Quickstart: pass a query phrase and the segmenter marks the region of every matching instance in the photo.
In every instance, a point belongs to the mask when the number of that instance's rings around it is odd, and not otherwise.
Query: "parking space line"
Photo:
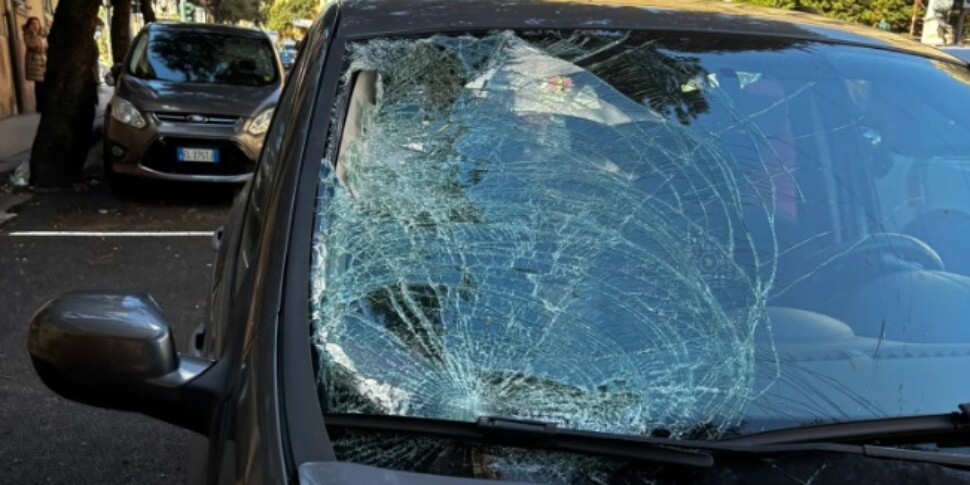
[[[212,237],[213,231],[17,231],[6,234],[7,236],[16,237],[95,237],[99,238],[110,237]]]

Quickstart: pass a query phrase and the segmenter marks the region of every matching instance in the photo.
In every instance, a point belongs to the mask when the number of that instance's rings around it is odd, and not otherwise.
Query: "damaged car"
[[[961,225],[970,213],[965,163],[970,141],[970,70],[945,53],[881,32],[799,13],[704,1],[568,2],[531,0],[492,2],[350,0],[331,4],[310,30],[280,100],[253,178],[236,201],[225,233],[220,232],[208,321],[180,355],[164,314],[152,298],[137,292],[75,292],[50,301],[32,317],[28,347],[38,374],[53,391],[81,403],[143,413],[193,431],[189,477],[193,483],[416,484],[555,483],[653,484],[970,483],[970,376],[970,270],[962,261],[970,239]]]

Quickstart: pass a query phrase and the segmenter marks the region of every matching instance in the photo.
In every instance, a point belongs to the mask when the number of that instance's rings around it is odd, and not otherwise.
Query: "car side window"
[[[135,47],[132,51],[128,66],[129,72],[138,73],[144,71],[146,68],[147,59],[146,54],[146,47],[148,35],[143,33],[139,37],[135,39]]]
[[[303,85],[301,81],[307,74],[309,62],[304,62],[308,49],[301,49],[285,85],[272,122],[266,137],[251,184],[242,230],[238,256],[236,260],[234,293],[238,292],[245,280],[244,275],[255,260],[259,240],[262,234],[273,186],[275,185],[277,170],[288,128],[292,124],[294,112],[298,107],[296,101],[300,90],[296,87]],[[316,25],[307,35],[308,39],[318,36],[323,25]]]
[[[289,119],[293,90],[284,88],[283,95],[274,115],[274,119],[267,134],[261,154],[249,188],[250,192],[246,206],[242,229],[238,256],[236,262],[234,293],[238,291],[245,278],[242,277],[250,267],[254,259],[265,218],[265,212],[268,208],[270,191],[275,179],[276,168]]]

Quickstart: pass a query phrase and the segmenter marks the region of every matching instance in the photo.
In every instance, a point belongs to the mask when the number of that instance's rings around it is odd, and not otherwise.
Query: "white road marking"
[[[6,234],[12,237],[95,237],[99,238],[112,237],[211,237],[214,233],[211,231],[17,231]]]

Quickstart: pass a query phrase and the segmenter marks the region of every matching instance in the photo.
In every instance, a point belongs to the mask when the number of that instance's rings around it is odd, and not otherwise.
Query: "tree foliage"
[[[210,11],[219,22],[236,23],[243,21],[251,22],[258,25],[263,23],[265,19],[263,2],[259,0],[221,0],[215,3],[210,0],[207,4],[203,2],[192,2],[204,6],[208,5]]]
[[[812,11],[825,16],[875,27],[884,18],[894,32],[908,32],[913,6],[913,0],[734,0],[756,5]],[[918,15],[922,16],[924,12],[920,11]]]
[[[267,17],[267,27],[272,30],[281,31],[286,30],[290,27],[292,19],[312,19],[316,17],[319,11],[319,0],[277,0],[268,8]]]

